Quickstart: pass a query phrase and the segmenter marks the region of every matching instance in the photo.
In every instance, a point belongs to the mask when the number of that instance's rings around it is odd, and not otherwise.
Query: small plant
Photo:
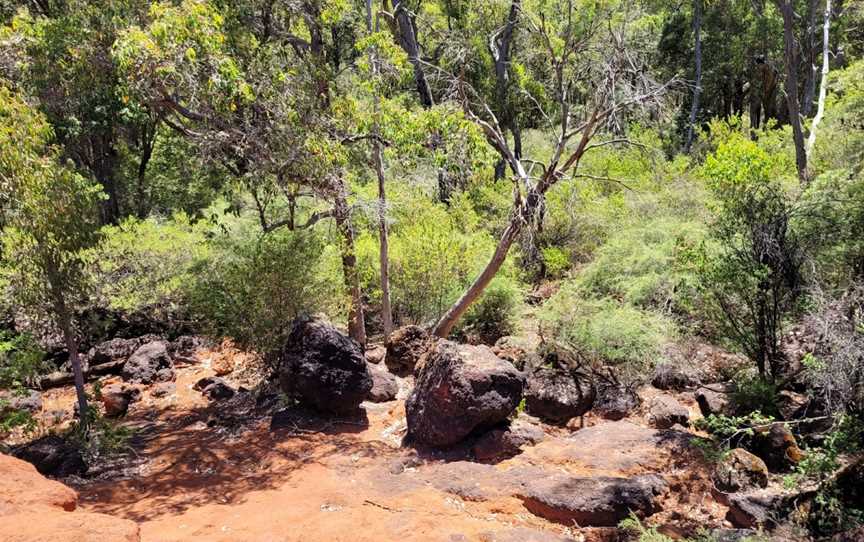
[[[617,527],[622,530],[627,532],[637,542],[671,542],[674,540],[658,532],[656,528],[652,527],[646,527],[636,515],[631,513],[629,517],[621,521]]]
[[[698,429],[708,432],[714,439],[719,449],[724,450],[737,446],[743,441],[754,436],[757,430],[769,427],[774,421],[773,417],[764,415],[757,411],[741,416],[710,415],[695,422],[694,426]]]
[[[776,418],[779,414],[777,403],[778,390],[776,384],[769,379],[761,377],[752,370],[745,369],[734,376],[734,390],[731,394],[731,400],[737,413],[758,412]]]

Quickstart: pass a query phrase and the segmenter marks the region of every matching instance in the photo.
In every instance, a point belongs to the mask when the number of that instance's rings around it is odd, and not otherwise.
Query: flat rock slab
[[[519,456],[520,461],[539,466],[558,466],[570,473],[582,476],[611,476],[634,475],[655,472],[665,472],[671,462],[689,448],[690,434],[672,430],[659,430],[636,425],[627,421],[616,421],[580,429],[571,437],[545,440],[528,449]]]
[[[656,499],[667,491],[667,483],[658,475],[647,475],[630,478],[600,477],[585,478],[556,475],[549,477],[535,479],[527,482],[524,488],[515,495],[522,500],[526,508],[534,514],[554,522],[585,527],[610,527],[615,526],[632,513],[644,518],[655,513],[660,509]]]

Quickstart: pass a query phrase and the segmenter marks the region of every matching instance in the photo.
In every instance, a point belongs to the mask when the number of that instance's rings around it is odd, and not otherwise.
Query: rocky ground
[[[350,367],[367,362],[350,349],[331,387],[343,381],[369,391],[358,411],[341,404],[355,400],[344,394],[311,410],[260,382],[252,357],[226,344],[214,348],[196,347],[171,364],[171,377],[154,377],[164,363],[136,360],[134,366],[157,369],[141,383],[134,382],[146,371],[102,378],[102,390],[108,390],[106,404],[134,433],[127,452],[118,458],[94,462],[85,475],[64,473],[64,481],[78,491],[77,510],[70,514],[54,504],[51,522],[30,525],[18,539],[10,535],[32,515],[32,503],[3,510],[2,540],[62,540],[56,536],[27,537],[25,533],[64,528],[71,517],[89,529],[75,540],[216,541],[385,541],[389,540],[496,541],[620,540],[616,524],[633,513],[671,537],[691,536],[709,530],[739,540],[755,522],[715,486],[718,476],[692,444],[691,420],[699,416],[705,390],[672,391],[645,385],[634,398],[621,391],[601,399],[599,391],[560,383],[561,375],[542,373],[526,383],[529,411],[536,415],[571,407],[576,415],[567,422],[547,423],[525,411],[525,402],[510,414],[521,396],[522,374],[500,358],[519,357],[518,340],[502,341],[498,348],[440,347],[424,359],[415,332],[408,329],[399,349],[371,348],[365,355],[371,362],[358,378]],[[293,343],[305,342],[303,349],[286,350],[281,381],[314,378],[318,350],[338,339],[328,327],[316,327]],[[763,487],[769,471],[742,453],[727,473],[725,491]],[[42,398],[43,420],[48,425],[68,423],[73,394],[69,387],[47,391]],[[443,414],[440,409],[459,401],[462,410]],[[680,387],[689,383],[661,381],[658,387]],[[321,385],[324,379],[304,383],[304,389]],[[321,413],[324,406],[337,404],[336,412]],[[678,373],[665,380],[687,379]]]

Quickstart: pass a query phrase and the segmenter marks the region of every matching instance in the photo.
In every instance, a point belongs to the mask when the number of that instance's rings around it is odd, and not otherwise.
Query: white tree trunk
[[[824,115],[828,84],[829,66],[829,57],[830,53],[829,46],[830,21],[832,11],[831,0],[826,0],[824,16],[823,29],[822,62],[821,80],[818,99],[817,112],[813,120],[806,146],[806,152],[809,158],[811,154],[816,141],[817,129]]]

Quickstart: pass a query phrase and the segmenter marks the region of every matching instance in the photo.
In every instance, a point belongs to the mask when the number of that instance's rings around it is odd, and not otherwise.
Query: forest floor
[[[694,531],[703,526],[722,526],[725,508],[712,499],[707,470],[687,446],[688,433],[650,429],[642,410],[624,420],[611,422],[586,416],[580,424],[565,428],[542,425],[547,437],[515,457],[494,464],[468,461],[463,449],[444,454],[420,451],[400,445],[406,428],[404,402],[407,382],[402,382],[401,399],[381,404],[363,403],[364,415],[356,420],[298,419],[271,430],[269,416],[223,420],[219,402],[211,403],[191,388],[200,378],[214,374],[206,355],[198,363],[177,369],[176,392],[162,399],[151,396],[152,388],[130,410],[123,424],[135,430],[125,458],[100,466],[85,479],[66,481],[80,492],[80,509],[135,520],[141,527],[142,541],[373,541],[408,540],[451,541],[514,541],[606,540],[609,531],[554,523],[532,514],[518,496],[518,488],[528,480],[564,473],[574,476],[632,476],[645,473],[660,473],[672,488],[664,498],[663,511],[651,518],[667,532]],[[71,404],[71,389],[60,389],[47,393],[46,404]],[[685,395],[678,399],[698,413],[695,401]]]

